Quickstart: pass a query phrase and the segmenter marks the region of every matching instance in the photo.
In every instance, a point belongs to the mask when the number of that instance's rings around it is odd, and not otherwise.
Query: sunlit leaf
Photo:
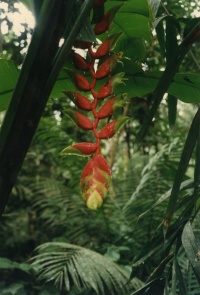
[[[0,59],[0,112],[6,110],[9,104],[15,85],[18,77],[19,71],[16,66],[12,61],[3,59]]]

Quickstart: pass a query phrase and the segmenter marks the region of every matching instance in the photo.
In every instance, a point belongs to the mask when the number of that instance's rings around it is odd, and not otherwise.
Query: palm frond
[[[32,258],[32,265],[36,270],[38,274],[38,278],[47,282],[53,281],[58,286],[63,289],[63,287],[68,291],[74,287],[78,290],[82,288],[92,289],[98,294],[111,294],[109,295],[125,294],[126,290],[125,286],[128,280],[128,275],[119,266],[98,253],[82,247],[65,243],[57,243],[47,243],[40,245],[37,249],[40,253]]]

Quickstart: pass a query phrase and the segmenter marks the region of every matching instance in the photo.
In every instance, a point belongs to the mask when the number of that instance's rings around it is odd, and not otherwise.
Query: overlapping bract
[[[107,194],[109,184],[111,180],[111,172],[109,167],[106,161],[102,155],[101,154],[97,154],[87,163],[82,173],[81,179],[80,182],[83,198],[85,200],[87,207],[93,210],[97,209],[102,205],[103,201]]]
[[[67,111],[66,115],[71,118],[76,125],[85,130],[92,130],[96,141],[95,143],[85,142],[73,144],[63,150],[62,154],[74,154],[84,156],[93,156],[86,165],[82,173],[80,183],[83,198],[90,209],[95,210],[101,206],[107,194],[109,185],[111,178],[111,171],[105,159],[100,153],[100,145],[101,139],[105,139],[113,137],[118,131],[127,121],[129,117],[121,117],[108,123],[99,131],[98,124],[100,120],[110,117],[114,113],[115,109],[124,105],[125,99],[125,95],[114,96],[114,89],[116,85],[123,82],[124,73],[118,73],[111,77],[111,73],[117,62],[121,61],[123,55],[122,52],[116,53],[112,53],[112,49],[114,48],[117,41],[120,37],[121,33],[110,36],[94,50],[94,46],[91,42],[79,41],[75,42],[74,47],[82,49],[87,49],[89,57],[87,60],[74,50],[73,55],[73,61],[75,68],[79,71],[74,73],[74,81],[78,90],[90,94],[91,99],[84,95],[77,92],[73,92],[65,91],[65,93],[76,105],[81,111],[88,112],[92,112],[94,119],[93,121],[81,113],[76,111]],[[117,5],[106,12],[102,20],[94,26],[94,31],[96,35],[102,34],[107,32],[116,13],[121,6]],[[102,80],[107,78],[107,81],[102,83],[102,85],[97,92],[96,87],[97,80]],[[104,4],[105,0],[97,0],[94,5],[97,7]],[[98,104],[106,99],[106,101],[99,109]],[[90,73],[90,78],[84,76],[85,71]],[[94,66],[98,61],[99,65],[96,70]]]

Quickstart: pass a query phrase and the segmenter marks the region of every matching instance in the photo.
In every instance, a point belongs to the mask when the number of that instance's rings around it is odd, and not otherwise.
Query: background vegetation
[[[118,1],[107,0],[104,7],[105,11],[117,4],[124,4],[117,14],[109,33],[124,31],[123,35],[114,51],[123,51],[126,58],[114,71],[124,71],[128,80],[116,88],[117,93],[127,93],[129,100],[124,109],[119,111],[131,117],[125,128],[103,147],[103,152],[112,167],[112,183],[107,197],[102,208],[95,212],[88,210],[82,200],[79,185],[80,174],[88,159],[74,156],[63,157],[59,154],[65,147],[77,141],[89,141],[90,135],[76,128],[70,120],[63,115],[63,109],[74,107],[61,91],[74,89],[73,83],[65,71],[61,71],[47,102],[38,126],[2,217],[0,227],[0,294],[19,295],[81,294],[85,295],[106,294],[196,295],[200,293],[200,271],[199,256],[200,246],[199,221],[200,141],[200,125],[199,104],[200,100],[199,27],[199,2],[182,0],[152,1],[140,0]],[[1,37],[0,78],[2,82],[0,89],[0,123],[2,127],[0,139],[3,147],[7,120],[3,120],[21,68],[23,68],[24,58],[32,31],[28,24],[24,22],[20,35],[15,34],[7,11],[16,12],[18,1],[1,1],[8,6],[1,6],[1,26],[8,25],[8,32]],[[40,9],[39,2],[21,1],[34,13],[37,22]],[[65,61],[64,68],[72,68],[70,53]],[[89,32],[91,25],[85,24],[84,39]],[[90,16],[99,17],[99,13],[92,10]],[[0,170],[4,171],[1,160]],[[73,2],[80,6],[80,1]]]

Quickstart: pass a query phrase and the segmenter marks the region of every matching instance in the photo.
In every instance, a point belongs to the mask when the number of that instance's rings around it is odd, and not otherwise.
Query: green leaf
[[[150,295],[163,294],[165,283],[165,279],[161,277],[151,281],[148,283],[143,287],[136,291],[130,294],[133,295]]]
[[[166,22],[166,56],[167,62],[171,59],[174,53],[178,46],[177,37],[178,32],[180,29],[180,27],[178,21],[172,16],[168,16],[165,18]]]
[[[176,270],[178,283],[179,291],[181,295],[189,295],[188,292],[185,280],[181,271],[181,267],[179,265],[177,259],[176,261]]]
[[[0,59],[0,112],[6,110],[8,107],[14,88],[18,77],[19,71],[16,66],[12,61],[3,59]]]
[[[139,61],[143,59],[145,55],[144,48],[144,43],[143,45],[144,40],[151,42],[151,19],[149,9],[148,0],[133,0],[131,1],[125,1],[127,2],[119,1],[109,1],[105,3],[106,11],[114,5],[119,5],[120,2],[124,4],[118,12],[115,17],[112,25],[110,29],[110,34],[122,31],[124,36],[121,37],[116,49],[124,47],[124,55],[128,56],[135,59],[138,57]],[[126,44],[126,47],[119,44]],[[137,56],[133,55],[137,52]],[[138,41],[138,37],[140,40],[142,41]]]
[[[51,93],[50,96],[50,98],[65,97],[63,91],[76,91],[75,83],[73,81],[68,73],[64,70],[62,70],[59,75],[55,83]]]
[[[126,71],[126,77],[127,79],[124,85],[122,84],[118,85],[116,93],[127,93],[129,97],[141,97],[148,94],[153,92],[155,89],[161,76],[162,72],[149,72],[145,73],[139,66],[132,61],[127,59],[123,59],[123,65],[118,64],[113,72]],[[175,77],[168,90],[168,93],[173,96],[186,103],[200,103],[200,75],[193,73],[177,73]],[[13,62],[4,60],[0,60],[0,72],[2,72],[2,78],[5,83],[0,84],[0,111],[4,110],[8,107],[9,103],[19,72]],[[63,91],[67,90],[72,91],[76,91],[76,88],[69,74],[64,70],[62,70],[59,75],[54,86],[52,91],[50,95],[51,98],[64,97]],[[126,42],[125,44],[121,46],[125,46]],[[12,77],[11,79],[8,77]]]
[[[75,286],[78,291],[83,287],[95,290],[97,294],[125,294],[126,289],[125,285],[128,279],[127,274],[118,265],[95,252],[85,248],[71,244],[54,242],[55,243],[46,243],[38,247],[39,254],[32,258],[33,262],[32,265],[37,267],[39,278],[48,281],[52,281],[61,287],[64,285],[69,292],[71,285]]]
[[[182,243],[185,251],[190,262],[191,263],[195,273],[197,279],[200,285],[200,262],[199,264],[200,257],[199,252],[200,254],[200,246],[195,238],[195,236],[190,222],[188,222],[185,226],[182,235]]]
[[[132,14],[130,11],[129,13],[125,12],[126,13],[120,13],[116,16],[115,21],[115,30],[119,31],[121,29],[124,33],[126,35],[129,37],[134,37],[143,38],[149,42],[151,41],[149,25],[149,21],[148,18],[142,15],[139,15],[135,14],[134,17],[134,19]],[[133,25],[134,23],[134,27]]]
[[[109,259],[114,262],[117,262],[120,258],[120,254],[117,248],[113,246],[109,246],[111,247],[108,247],[107,251],[104,256],[105,257]]]
[[[179,73],[175,75],[175,76],[170,86],[166,92],[171,95],[186,103],[200,103],[200,75],[193,73]],[[135,72],[131,73],[131,63],[128,70],[126,67],[127,72],[126,73],[126,78],[128,78],[125,85],[121,84],[118,88],[120,92],[125,92],[125,88],[128,94],[132,97],[143,96],[153,92],[157,85],[162,74],[162,72],[149,72],[145,73],[141,71],[137,73]]]
[[[146,53],[146,48],[144,40],[140,38],[132,37],[127,37],[123,35],[122,36],[120,39],[120,43],[119,41],[117,45],[115,51],[120,51],[124,52],[126,57],[130,58],[135,61],[141,61],[145,59]]]
[[[176,74],[174,79],[172,83],[169,88],[168,92],[176,97],[180,100],[186,103],[199,103],[200,101],[200,76],[199,74],[187,73],[179,73],[181,74]]]
[[[154,26],[156,30],[156,33],[158,41],[160,46],[161,52],[163,57],[165,57],[165,50],[166,46],[165,37],[164,25],[162,20],[167,17],[165,16],[161,16],[163,17],[159,17],[154,23]]]
[[[8,287],[4,287],[4,288],[5,289],[1,290],[1,294],[4,295],[23,295],[27,294],[23,291],[25,291],[24,289],[24,285],[20,283],[12,283],[14,284],[10,284]]]
[[[28,273],[30,273],[30,270],[32,270],[32,268],[29,264],[23,263],[14,262],[7,258],[5,258],[1,257],[0,260],[0,269],[6,269],[15,268],[19,269]]]
[[[191,124],[185,143],[176,174],[174,178],[174,180],[173,185],[166,212],[165,223],[166,229],[173,215],[178,197],[179,192],[183,178],[184,176],[190,160],[199,134],[200,114],[200,109],[198,109],[194,118]]]
[[[167,98],[168,108],[168,120],[170,129],[173,129],[176,119],[177,107],[177,98],[172,95],[169,94]]]

